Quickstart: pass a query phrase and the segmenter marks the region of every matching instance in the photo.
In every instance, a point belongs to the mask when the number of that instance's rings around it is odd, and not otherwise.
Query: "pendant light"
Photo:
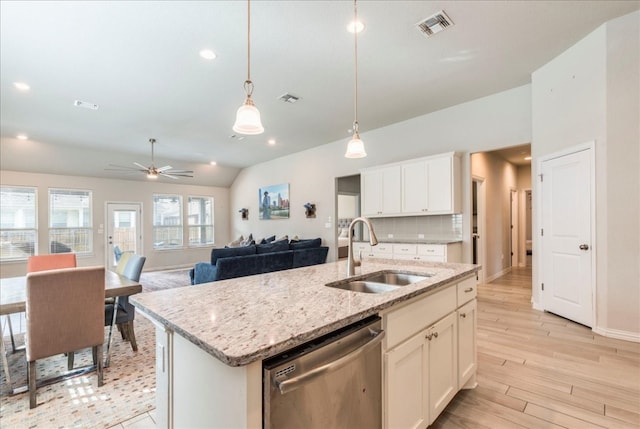
[[[244,83],[244,89],[246,93],[246,98],[242,106],[237,111],[235,124],[233,126],[233,131],[240,134],[249,135],[256,135],[264,133],[264,128],[261,122],[260,113],[254,104],[251,98],[254,87],[250,77],[250,0],[247,0],[247,9],[248,13],[247,26],[247,44],[248,46],[247,50],[248,54],[247,63],[247,79]]]
[[[356,0],[354,0],[354,40],[355,74],[354,97],[354,113],[353,134],[352,138],[348,143],[347,149],[345,155],[346,158],[362,158],[367,156],[364,146],[364,144],[360,138],[358,127],[358,78],[357,45],[357,24],[358,20],[357,15],[357,9]]]

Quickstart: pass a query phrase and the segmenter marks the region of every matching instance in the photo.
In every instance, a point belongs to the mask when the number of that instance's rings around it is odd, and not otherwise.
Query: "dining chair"
[[[118,307],[116,315],[116,323],[123,339],[130,342],[133,351],[138,351],[134,328],[135,308],[129,301],[129,296],[122,296],[118,298]],[[147,257],[135,254],[128,254],[126,253],[122,255],[121,260],[129,255],[127,259],[126,264],[119,274],[134,281],[139,282],[141,273]],[[114,302],[105,302],[105,326],[110,326],[113,319]],[[115,271],[118,272],[118,266]]]
[[[103,367],[102,350],[104,338],[103,316],[104,312],[105,272],[104,267],[83,267],[79,268],[68,268],[28,273],[26,277],[26,334],[25,341],[28,372],[28,383],[30,408],[36,408],[36,360],[75,350],[92,347],[98,378],[97,383],[99,387],[103,385]]]
[[[77,266],[76,253],[60,253],[58,254],[39,255],[29,256],[27,263],[27,273],[64,268],[71,268]]]

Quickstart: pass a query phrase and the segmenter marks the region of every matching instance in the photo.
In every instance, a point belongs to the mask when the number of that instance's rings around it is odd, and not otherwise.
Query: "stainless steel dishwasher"
[[[380,428],[382,420],[381,409],[381,342],[384,336],[379,317],[373,316],[307,343],[267,360],[263,364],[263,428],[269,429],[306,428],[337,429]]]

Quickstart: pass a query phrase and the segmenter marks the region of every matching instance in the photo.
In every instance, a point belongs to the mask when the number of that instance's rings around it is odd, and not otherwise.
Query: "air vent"
[[[441,10],[435,14],[417,23],[416,25],[421,32],[427,37],[430,37],[435,34],[440,32],[454,24],[444,11]]]
[[[79,100],[75,100],[74,102],[74,106],[79,107],[81,107],[93,110],[97,110],[99,107],[97,104]]]
[[[275,378],[277,379],[286,375],[294,371],[295,371],[296,367],[295,364],[293,364],[280,370],[275,373]]]
[[[288,93],[286,93],[278,97],[278,99],[284,102],[291,103],[293,104],[299,100],[299,97],[293,95]]]

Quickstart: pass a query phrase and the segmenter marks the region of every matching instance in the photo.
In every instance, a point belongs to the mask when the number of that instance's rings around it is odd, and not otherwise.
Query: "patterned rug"
[[[104,369],[104,385],[98,389],[96,372],[92,372],[64,381],[37,389],[37,407],[30,410],[28,392],[11,395],[11,389],[6,382],[4,371],[0,369],[0,427],[21,429],[56,428],[106,428],[154,409],[155,405],[155,329],[150,321],[139,314],[134,321],[138,352],[133,352],[129,343],[122,340],[117,331],[113,341],[110,367]],[[188,269],[143,273],[141,279],[144,292],[189,285]],[[38,361],[37,379],[58,375],[66,371],[67,359],[63,354]],[[13,387],[25,386],[27,373],[25,355],[23,351],[8,355]],[[76,352],[74,368],[91,364],[91,349]],[[11,350],[10,339],[5,337],[6,349]],[[24,344],[20,333],[16,338],[18,344]]]

